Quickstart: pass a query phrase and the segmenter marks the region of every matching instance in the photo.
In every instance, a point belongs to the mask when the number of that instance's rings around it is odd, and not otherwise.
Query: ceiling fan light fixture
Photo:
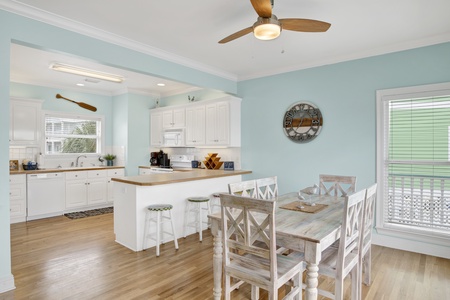
[[[273,16],[270,18],[264,18],[258,17],[257,23],[256,21],[253,26],[253,31],[254,35],[257,39],[264,40],[272,40],[278,37],[281,33],[281,25],[275,15],[271,15]]]
[[[113,82],[120,83],[124,81],[124,77],[117,75],[103,72],[84,68],[60,63],[53,63],[48,67],[53,70],[72,74],[104,80]]]

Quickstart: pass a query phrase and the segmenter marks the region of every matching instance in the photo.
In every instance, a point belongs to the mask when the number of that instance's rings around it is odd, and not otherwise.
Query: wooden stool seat
[[[186,238],[188,228],[191,227],[195,228],[195,232],[199,232],[199,241],[202,242],[202,233],[203,227],[202,229],[204,223],[208,224],[208,220],[204,221],[202,211],[206,210],[208,215],[211,213],[210,202],[210,198],[201,196],[195,196],[193,197],[187,197],[187,203],[185,212],[184,227],[184,238]],[[189,220],[191,213],[195,215],[194,222]],[[201,205],[206,204],[206,207]]]
[[[156,256],[160,256],[160,246],[163,242],[164,233],[173,236],[174,239],[175,249],[178,250],[177,236],[176,236],[174,223],[171,212],[173,205],[169,204],[156,204],[147,206],[147,212],[145,218],[145,224],[144,235],[143,248],[145,251],[148,238],[156,241]],[[163,223],[171,223],[172,232],[164,231],[163,228]],[[148,233],[151,223],[155,223],[156,232],[152,233]],[[169,214],[165,216],[163,213]]]

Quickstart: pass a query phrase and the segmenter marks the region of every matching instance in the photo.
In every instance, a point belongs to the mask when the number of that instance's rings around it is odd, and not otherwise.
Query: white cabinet
[[[113,203],[114,201],[114,194],[113,189],[114,183],[111,179],[115,177],[121,177],[125,175],[124,169],[110,169],[112,170],[107,170],[107,202],[109,203]]]
[[[162,146],[163,140],[162,142],[163,124],[163,116],[162,112],[151,112],[150,115],[150,142],[151,146],[155,146],[158,147]]]
[[[107,170],[95,170],[93,171],[83,171],[67,172],[66,177],[66,210],[68,209],[88,207],[107,203]]]
[[[225,146],[229,144],[230,128],[230,123],[229,102],[219,102],[211,104],[205,106],[206,113],[205,128],[205,137],[207,145]]]
[[[39,145],[40,135],[40,127],[42,100],[25,99],[17,98],[11,98],[10,105],[10,126],[9,137],[10,145]]]
[[[186,146],[199,146],[205,144],[205,105],[197,105],[187,108],[186,109],[186,132],[185,130],[186,138]]]
[[[10,222],[13,223],[22,222],[26,221],[26,174],[19,174],[17,175],[10,175],[9,180],[10,186],[9,184],[10,192]]]
[[[184,128],[185,126],[185,110],[184,108],[180,108],[178,109],[174,109],[164,110],[162,114],[162,117],[163,129],[178,128]]]

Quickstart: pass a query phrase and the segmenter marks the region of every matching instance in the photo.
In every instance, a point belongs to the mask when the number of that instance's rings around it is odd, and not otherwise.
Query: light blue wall
[[[37,99],[44,100],[42,107],[43,110],[58,112],[71,113],[86,115],[104,116],[105,120],[105,142],[106,146],[112,145],[112,126],[113,122],[112,113],[111,97],[71,91],[52,88],[25,84],[11,83],[10,86],[10,95],[15,97]],[[55,95],[58,93],[67,98],[80,102],[87,103],[96,107],[98,111],[92,112],[82,108],[77,105],[62,99],[56,99]]]
[[[150,158],[150,134],[149,130],[150,126],[149,121],[149,109],[154,107],[154,101],[151,97],[133,94],[129,94],[128,125],[127,159],[127,175],[138,175],[138,167],[141,165],[148,165]]]
[[[215,76],[141,53],[66,30],[0,10],[0,138],[0,187],[0,284],[10,280],[11,276],[9,207],[9,189],[8,172],[9,142],[8,138],[9,118],[10,77],[9,73],[10,65],[10,46],[12,41],[17,43],[51,51],[59,51],[111,66],[124,68],[129,70],[182,82],[195,86],[203,87],[225,91],[229,93],[236,93],[237,87],[235,82]],[[53,91],[46,95],[44,90],[42,95],[52,97]],[[68,99],[73,94],[67,93]],[[111,136],[107,139],[111,142]]]
[[[191,92],[162,98],[160,102],[160,106],[183,105],[189,103],[189,97],[195,101],[201,101],[220,98],[228,95],[222,91],[203,89]]]
[[[242,105],[242,168],[254,171],[246,178],[253,178],[278,175],[281,193],[293,191],[318,182],[319,174],[357,175],[357,188],[365,188],[376,181],[376,90],[407,86],[444,82],[450,81],[450,43],[438,45],[369,58],[293,72],[238,83],[238,95],[244,99]],[[292,104],[300,101],[311,102],[319,107],[323,115],[324,123],[322,133],[312,142],[304,144],[296,144],[286,138],[282,129],[282,122],[285,111]]]

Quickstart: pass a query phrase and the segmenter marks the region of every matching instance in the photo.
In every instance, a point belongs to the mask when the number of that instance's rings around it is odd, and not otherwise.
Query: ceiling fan
[[[262,40],[271,40],[277,38],[280,34],[282,29],[287,30],[305,32],[326,32],[332,24],[325,22],[316,20],[292,18],[282,19],[278,19],[273,13],[272,15],[273,0],[249,0],[259,17],[253,26],[246,28],[234,33],[219,41],[220,45],[226,43],[241,37],[253,31],[255,37]]]

